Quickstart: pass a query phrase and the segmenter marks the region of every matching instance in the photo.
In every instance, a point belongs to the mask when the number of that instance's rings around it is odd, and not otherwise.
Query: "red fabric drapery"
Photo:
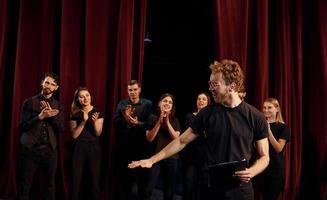
[[[105,131],[101,138],[104,154],[104,173],[108,177],[103,177],[104,199],[110,198],[110,184],[111,177],[107,171],[111,167],[110,162],[114,141],[111,123],[114,110],[118,101],[127,95],[126,84],[131,78],[142,80],[143,43],[145,28],[146,0],[128,0],[120,1],[110,0],[92,1],[88,0],[82,1],[58,1],[54,0],[44,1],[40,0],[32,1],[14,1],[0,0],[0,44],[1,98],[0,102],[1,120],[1,147],[0,196],[6,198],[14,198],[16,189],[16,158],[20,148],[18,124],[21,105],[24,99],[39,92],[40,88],[40,82],[45,72],[53,71],[60,75],[59,97],[65,108],[66,122],[68,121],[73,92],[78,86],[87,86],[91,92],[94,104],[106,113]],[[66,130],[61,134],[59,147],[60,157],[58,169],[59,179],[57,184],[58,198],[69,199],[70,191],[70,177],[71,171],[70,160],[72,145],[71,135],[67,123]],[[11,44],[16,44],[15,51],[12,50]],[[17,20],[11,16],[19,16]],[[36,191],[34,198],[39,196]],[[13,102],[8,104],[8,99]]]

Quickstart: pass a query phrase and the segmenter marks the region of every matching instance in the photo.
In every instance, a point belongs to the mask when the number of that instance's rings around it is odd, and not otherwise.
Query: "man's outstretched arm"
[[[127,166],[130,168],[142,167],[143,168],[151,168],[153,164],[154,164],[164,159],[174,155],[179,152],[189,143],[195,139],[198,135],[194,133],[194,131],[190,128],[188,128],[185,132],[175,139],[169,143],[166,147],[156,154],[150,158],[142,160],[137,161],[133,161]]]

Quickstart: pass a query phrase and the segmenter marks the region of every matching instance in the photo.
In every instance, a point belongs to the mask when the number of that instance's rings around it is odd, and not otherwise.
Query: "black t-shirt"
[[[166,123],[163,123],[158,131],[158,132],[153,142],[154,146],[155,152],[156,153],[160,151],[172,141],[169,131],[168,131]],[[155,125],[158,120],[158,116],[152,115],[151,116],[146,125],[146,130],[151,130]],[[180,131],[180,124],[178,119],[174,117],[170,117],[170,122],[175,131]],[[176,158],[179,156],[175,155],[170,158]]]
[[[242,101],[237,107],[231,108],[216,103],[209,105],[201,110],[190,125],[194,132],[205,138],[207,145],[207,154],[208,164],[218,163],[245,159],[249,162],[254,154],[254,142],[267,137],[268,133],[266,120],[262,113],[252,106]]]
[[[279,176],[283,176],[284,172],[284,158],[283,153],[284,149],[279,153],[276,152],[270,142],[269,143],[269,150],[270,162],[268,166],[264,172],[263,173],[268,175]],[[288,143],[290,136],[288,129],[288,128],[285,124],[276,122],[274,123],[270,123],[270,128],[274,136],[277,141],[280,139],[285,139]]]
[[[95,141],[97,138],[94,131],[94,126],[92,122],[91,121],[93,113],[98,112],[100,113],[98,118],[104,118],[104,113],[100,111],[95,108],[93,108],[88,114],[89,119],[87,121],[81,133],[76,139],[76,140],[91,141]],[[79,111],[75,113],[70,117],[70,120],[78,122],[77,123],[78,126],[83,120],[83,112],[81,111]]]

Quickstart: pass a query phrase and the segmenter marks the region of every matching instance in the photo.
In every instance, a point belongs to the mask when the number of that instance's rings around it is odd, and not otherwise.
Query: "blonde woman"
[[[263,112],[267,120],[268,124],[268,133],[270,162],[267,168],[262,175],[262,180],[263,182],[261,191],[263,196],[264,200],[273,200],[277,199],[279,195],[283,188],[284,178],[284,159],[283,152],[286,145],[289,139],[290,135],[287,126],[286,126],[282,117],[281,110],[278,100],[274,98],[269,98],[264,101],[263,108]]]

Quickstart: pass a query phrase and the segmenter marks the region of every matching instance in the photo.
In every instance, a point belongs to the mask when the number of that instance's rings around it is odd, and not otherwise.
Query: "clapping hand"
[[[58,109],[52,109],[49,103],[50,102],[42,101],[40,103],[40,107],[41,111],[39,115],[39,119],[42,120],[46,118],[55,116],[60,113]]]
[[[133,116],[135,112],[135,108],[130,105],[127,105],[124,110],[124,117],[126,121],[129,125],[134,126],[138,124],[139,124],[139,122],[137,116],[133,117]]]
[[[99,118],[99,114],[101,113],[97,112],[94,112],[96,113],[93,113],[91,118],[93,122],[93,123]]]

